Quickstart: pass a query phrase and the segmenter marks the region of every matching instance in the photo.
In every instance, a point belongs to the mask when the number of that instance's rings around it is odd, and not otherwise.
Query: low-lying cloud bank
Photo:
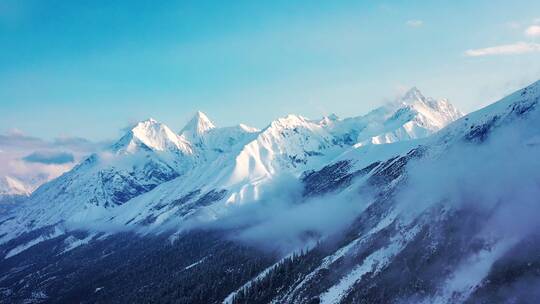
[[[319,197],[307,198],[303,196],[304,185],[298,178],[291,175],[284,175],[276,178],[260,188],[258,200],[240,205],[230,205],[226,214],[220,216],[218,220],[202,223],[194,220],[183,226],[185,229],[198,228],[223,229],[234,232],[230,235],[233,240],[249,243],[268,250],[276,250],[286,253],[313,243],[323,237],[331,235],[344,229],[373,201],[370,193],[359,193],[358,188],[352,187],[340,193],[333,193]]]
[[[535,118],[524,120],[517,119],[509,126],[492,130],[484,143],[462,143],[453,146],[434,159],[427,158],[412,162],[408,168],[408,182],[396,198],[403,214],[414,216],[435,205],[440,205],[454,209],[472,210],[484,215],[485,224],[481,237],[496,240],[518,240],[540,231],[540,223],[538,217],[540,210],[540,122],[538,111],[534,111]]]
[[[17,179],[21,181],[31,190],[71,169],[75,164],[92,153],[100,150],[104,147],[105,143],[95,143],[85,139],[76,137],[62,137],[49,141],[39,138],[26,135],[19,131],[14,130],[4,134],[0,134],[0,176],[9,176]]]

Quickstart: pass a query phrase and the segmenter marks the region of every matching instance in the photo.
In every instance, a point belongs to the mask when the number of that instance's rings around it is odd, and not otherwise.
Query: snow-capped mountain
[[[172,202],[195,191],[201,192],[194,200],[214,191],[221,191],[227,195],[214,196],[214,201],[206,203],[212,210],[210,217],[230,204],[256,200],[261,187],[284,171],[297,176],[306,170],[321,167],[354,145],[365,145],[367,140],[374,144],[407,140],[424,137],[435,132],[451,121],[461,116],[460,112],[445,100],[438,101],[424,97],[417,89],[413,89],[400,99],[362,116],[342,120],[336,117],[319,120],[312,120],[296,115],[289,115],[275,120],[261,131],[241,124],[233,127],[217,128],[205,113],[197,112],[180,132],[176,133],[167,126],[152,119],[138,123],[106,151],[93,155],[67,173],[36,190],[26,205],[27,216],[6,233],[6,238],[28,230],[29,220],[31,229],[68,221],[73,222],[102,220],[106,218],[116,224],[147,222],[142,220],[149,218],[160,218],[156,225],[169,218],[177,222],[177,213],[192,214],[190,204],[176,205]],[[172,210],[155,208],[165,204],[175,206]],[[125,204],[124,208],[114,211],[119,206]]]
[[[107,151],[91,156],[71,171],[36,190],[22,208],[0,220],[0,249],[5,255],[0,267],[6,274],[0,281],[5,300],[22,301],[39,292],[58,302],[154,301],[251,303],[495,303],[513,296],[517,302],[536,298],[534,292],[519,286],[538,286],[540,235],[534,216],[538,214],[540,133],[540,81],[466,117],[446,100],[427,99],[415,87],[398,100],[362,116],[342,119],[333,114],[315,121],[295,114],[277,119],[261,130],[242,125],[219,128],[201,111],[178,133],[152,119],[138,124]],[[85,260],[73,269],[73,261]],[[31,259],[31,267],[21,267]]]
[[[397,101],[379,108],[363,116],[344,119],[339,119],[335,114],[318,121],[310,120],[298,115],[291,115],[276,120],[263,130],[255,142],[249,143],[239,156],[238,161],[249,162],[251,166],[240,163],[237,169],[236,176],[245,176],[253,173],[256,177],[273,174],[283,168],[300,168],[296,171],[302,171],[307,168],[320,166],[334,158],[352,145],[381,144],[423,138],[439,130],[451,122],[464,115],[445,99],[437,101],[423,96],[418,89],[413,88]],[[251,172],[246,172],[246,168],[250,168]]]
[[[333,132],[337,137],[341,137],[344,142],[353,142],[360,145],[391,143],[406,140],[425,137],[437,131],[456,119],[464,115],[457,109],[446,99],[435,100],[432,98],[424,97],[417,88],[412,88],[401,98],[394,102],[374,110],[364,116],[346,119],[340,122],[335,117],[331,120],[325,120],[325,123],[329,124]]]
[[[201,146],[204,145],[204,135],[209,131],[216,128],[214,124],[210,120],[202,111],[198,111],[195,115],[185,126],[180,132],[181,136],[190,142],[197,146]]]
[[[30,195],[31,191],[31,188],[23,183],[23,182],[13,177],[7,176],[2,176],[4,177],[0,177],[0,196],[11,195],[21,195],[26,196]]]
[[[18,207],[22,202],[28,198],[31,193],[33,189],[31,186],[16,178],[8,176],[2,176],[0,179],[0,214],[4,214],[14,208]]]
[[[71,218],[82,219],[89,219],[106,215],[108,209],[112,209],[145,192],[149,191],[163,182],[176,178],[189,169],[193,162],[193,154],[189,144],[184,139],[173,132],[167,126],[150,119],[139,123],[130,130],[117,142],[107,150],[101,153],[94,154],[68,172],[56,179],[38,188],[27,201],[28,208],[19,211],[27,215],[20,220],[18,227],[25,226],[33,229],[61,222]],[[51,201],[57,202],[50,206]]]
[[[183,137],[176,134],[166,126],[151,118],[147,120],[140,122],[134,127],[116,143],[111,148],[112,151],[118,153],[135,153],[141,150],[148,150],[160,152],[167,152],[187,154],[192,154],[192,149],[189,142]]]
[[[540,127],[540,80],[485,108],[461,118],[438,133],[412,146],[405,147],[400,144],[392,149],[399,154],[384,161],[365,160],[365,149],[352,150],[338,162],[307,176],[308,190],[339,189],[374,187],[380,192],[353,223],[341,242],[334,239],[300,257],[292,258],[273,266],[257,279],[249,282],[232,295],[236,303],[269,301],[276,303],[534,303],[540,299],[538,292],[520,286],[538,287],[540,263],[537,253],[540,246],[540,230],[534,219],[540,208],[537,197],[540,192],[540,164],[538,160]],[[301,278],[293,281],[282,275],[290,263],[294,263],[295,273]],[[331,177],[326,177],[328,168],[333,168]],[[268,292],[265,286],[273,286]]]

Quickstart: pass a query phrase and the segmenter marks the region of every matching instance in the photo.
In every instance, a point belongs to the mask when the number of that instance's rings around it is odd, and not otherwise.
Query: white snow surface
[[[399,253],[414,236],[418,231],[418,229],[412,229],[403,234],[396,237],[392,241],[388,246],[379,249],[374,252],[365,258],[363,262],[355,267],[335,285],[330,288],[320,296],[321,303],[326,304],[340,303],[343,297],[346,296],[353,286],[358,282],[363,279],[366,274],[370,273],[375,274],[382,270],[392,259],[392,258]]]
[[[65,253],[70,251],[78,247],[88,244],[96,235],[95,233],[92,233],[81,239],[77,238],[73,236],[70,236],[65,239],[64,242],[66,246],[62,253]]]

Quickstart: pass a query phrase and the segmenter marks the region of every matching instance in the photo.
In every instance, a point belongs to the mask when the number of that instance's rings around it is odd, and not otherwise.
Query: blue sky
[[[418,86],[426,95],[448,98],[463,111],[468,112],[486,105],[508,93],[540,78],[540,1],[278,1],[48,1],[0,0],[0,133],[16,129],[30,135],[50,139],[61,136],[76,136],[97,140],[119,137],[121,128],[135,121],[153,117],[178,131],[196,110],[203,110],[220,126],[244,123],[262,128],[273,119],[293,112],[314,118],[333,112],[343,117],[359,115],[396,96],[407,87]]]

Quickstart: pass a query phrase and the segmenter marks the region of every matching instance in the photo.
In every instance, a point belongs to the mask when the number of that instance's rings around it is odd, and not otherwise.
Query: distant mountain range
[[[315,121],[295,114],[277,119],[261,130],[243,125],[218,127],[200,111],[178,133],[152,118],[138,123],[107,150],[95,153],[69,171],[32,192],[15,179],[7,178],[0,183],[0,194],[29,196],[16,208],[0,217],[0,275],[0,299],[10,303],[37,302],[61,302],[288,303],[499,303],[514,298],[516,303],[535,303],[540,297],[539,289],[524,286],[540,286],[540,231],[535,217],[540,211],[540,162],[537,157],[540,147],[540,81],[483,109],[465,116],[446,99],[436,100],[414,88],[395,101],[363,115],[344,119],[331,115]]]

